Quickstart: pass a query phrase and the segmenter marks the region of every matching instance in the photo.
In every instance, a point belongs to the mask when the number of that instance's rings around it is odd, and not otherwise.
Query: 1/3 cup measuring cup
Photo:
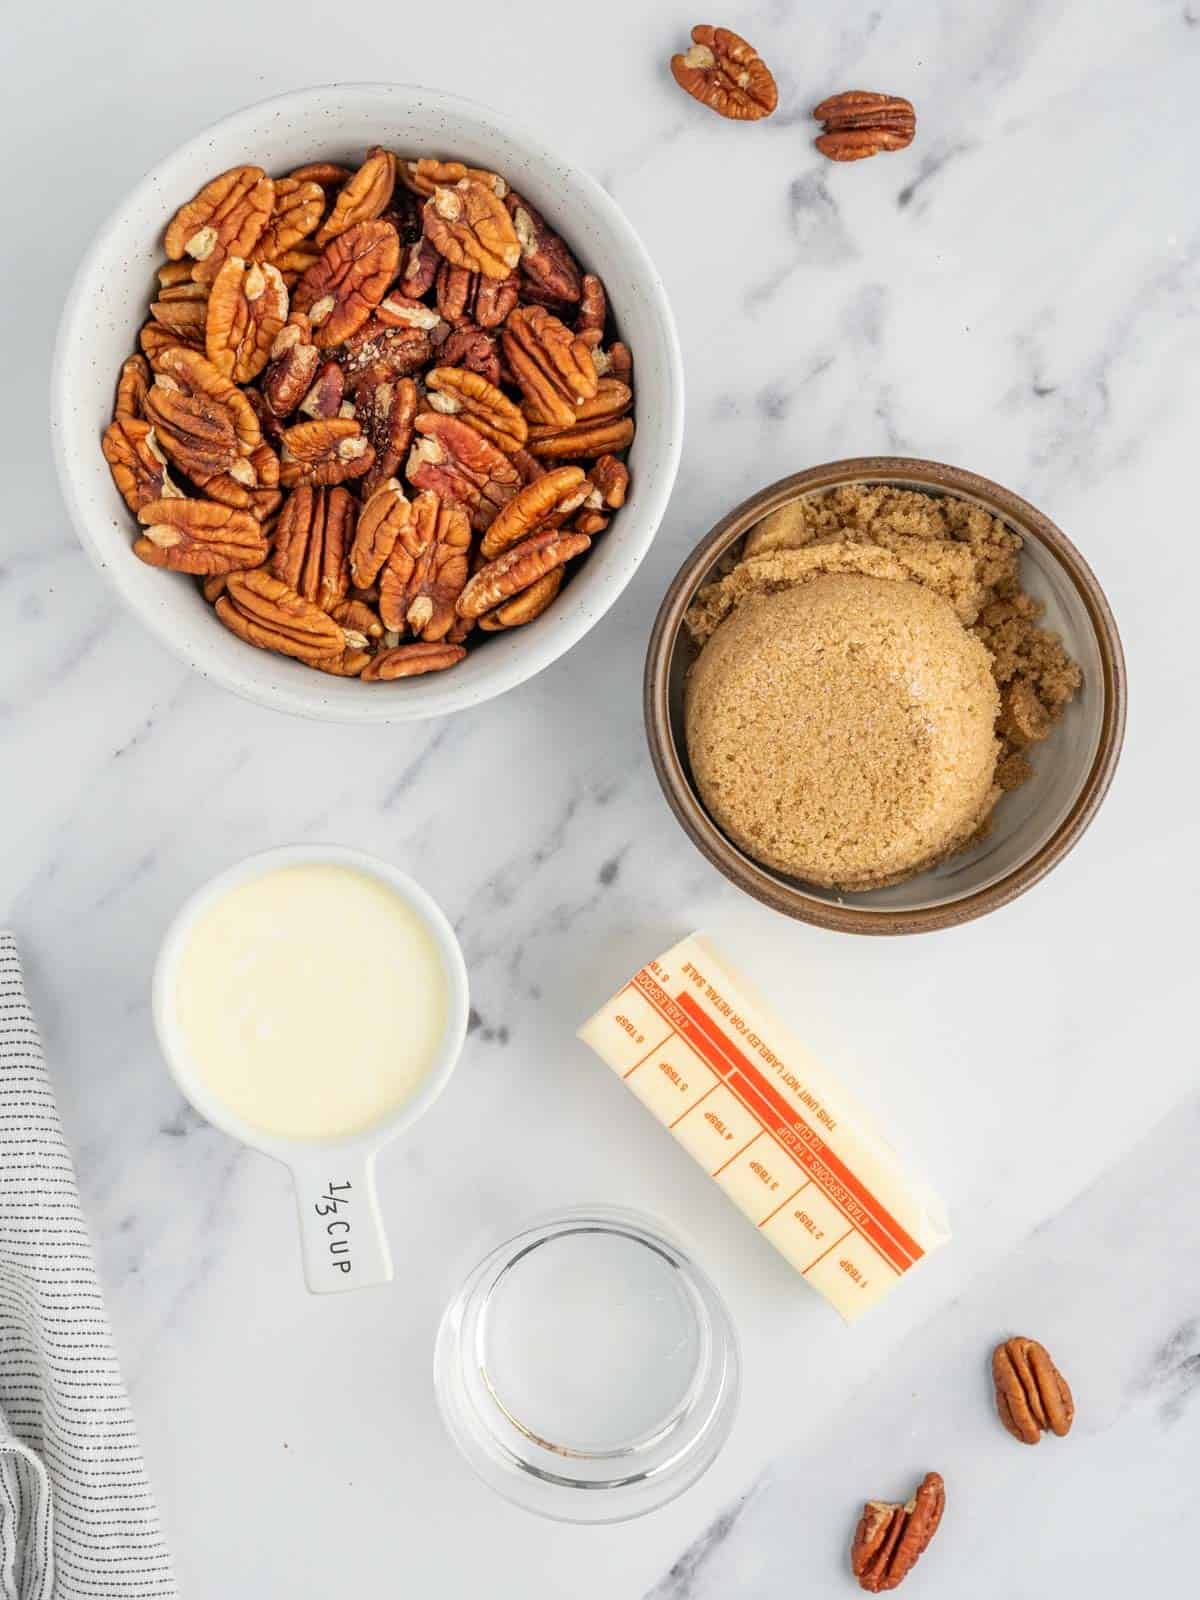
[[[469,1011],[467,971],[459,943],[443,911],[417,883],[388,863],[354,849],[304,844],[255,854],[219,874],[190,897],[173,920],[162,945],[153,977],[152,1008],[159,1045],[179,1089],[201,1116],[230,1136],[280,1161],[291,1170],[297,1198],[306,1284],[315,1293],[335,1292],[391,1281],[392,1264],[376,1196],[374,1163],[381,1148],[420,1119],[446,1085],[462,1051]],[[412,1092],[363,1128],[334,1138],[282,1137],[268,1132],[232,1109],[211,1088],[194,1057],[178,1009],[181,964],[200,920],[230,893],[287,867],[330,866],[366,876],[390,891],[416,919],[430,943],[444,987],[443,1020],[426,1067]]]

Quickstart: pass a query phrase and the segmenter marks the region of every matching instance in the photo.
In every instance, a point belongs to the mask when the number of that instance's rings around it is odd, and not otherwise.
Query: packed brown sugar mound
[[[689,755],[700,795],[719,826],[745,851],[767,866],[827,887],[860,890],[904,880],[940,861],[977,838],[999,796],[1031,774],[1023,749],[1046,736],[1080,685],[1079,670],[1039,621],[1040,608],[1019,586],[1020,537],[980,508],[952,499],[878,486],[850,485],[782,507],[753,528],[725,572],[699,593],[687,616],[688,631],[703,648],[689,678],[686,715]]]

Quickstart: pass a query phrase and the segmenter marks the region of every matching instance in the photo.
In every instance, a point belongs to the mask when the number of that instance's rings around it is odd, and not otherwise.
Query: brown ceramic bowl
[[[713,865],[740,888],[782,913],[833,930],[869,934],[898,934],[939,930],[973,919],[1013,900],[1047,874],[1082,836],[1108,790],[1121,750],[1125,718],[1125,668],[1118,631],[1104,594],[1079,552],[1049,519],[1009,490],[970,472],[932,462],[898,457],[867,457],[827,464],[787,477],[757,493],[723,518],[690,553],[662,601],[651,635],[645,671],[644,706],[651,756],[668,803],[690,838]],[[1046,619],[1083,671],[1083,687],[1048,740],[1034,752],[1035,776],[999,803],[989,835],[974,847],[901,884],[855,894],[828,890],[779,874],[753,861],[727,838],[708,815],[695,790],[687,758],[683,711],[685,678],[696,652],[682,624],[685,611],[724,555],[765,515],[800,496],[855,482],[880,483],[968,500],[1002,519],[1023,537],[1022,578],[1027,590],[1046,605]]]

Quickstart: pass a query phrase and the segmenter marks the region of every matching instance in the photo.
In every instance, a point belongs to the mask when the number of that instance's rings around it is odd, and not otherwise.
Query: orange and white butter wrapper
[[[599,1055],[794,1268],[850,1323],[885,1296],[922,1257],[951,1237],[942,1204],[932,1189],[909,1175],[888,1143],[748,985],[731,970],[704,937],[693,934],[639,970],[620,992],[579,1030],[579,1037]]]

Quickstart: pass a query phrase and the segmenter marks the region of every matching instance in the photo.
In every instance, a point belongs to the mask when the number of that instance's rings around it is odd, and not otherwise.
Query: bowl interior
[[[936,912],[996,886],[1030,862],[1062,826],[1079,802],[1096,762],[1104,734],[1109,680],[1097,629],[1080,584],[1035,527],[983,494],[955,485],[954,498],[972,501],[1004,519],[1024,540],[1020,572],[1025,589],[1045,606],[1045,625],[1058,634],[1084,675],[1081,690],[1045,742],[1029,751],[1034,776],[997,804],[990,833],[974,847],[901,884],[854,893],[827,889],[772,871],[748,857],[717,829],[698,799],[688,762],[684,718],[685,677],[697,651],[681,626],[669,648],[666,686],[669,735],[690,793],[691,823],[720,840],[720,851],[738,862],[745,887],[778,905],[783,897],[801,917],[805,901],[818,913],[821,906],[904,917]],[[715,574],[721,558],[768,511],[797,497],[783,492],[745,518],[735,514],[724,538],[717,540],[678,598],[682,609]],[[823,494],[836,482],[872,481],[927,493],[941,493],[928,479],[865,470],[841,474],[804,493]]]
[[[348,720],[389,721],[430,716],[480,702],[529,677],[575,642],[609,607],[635,572],[664,512],[677,468],[682,431],[682,377],[677,341],[663,286],[636,235],[600,186],[484,106],[409,86],[367,84],[302,91],[240,111],[181,148],[144,179],[113,215],[91,247],[67,302],[56,354],[52,424],[66,500],[81,538],[130,606],[194,668],[242,694],[289,711]],[[495,635],[450,673],[372,686],[325,676],[283,657],[254,650],[222,628],[192,581],[144,566],[130,552],[134,522],[112,483],[99,444],[111,416],[118,368],[135,346],[163,254],[162,230],[175,209],[212,176],[237,163],[253,161],[275,175],[318,158],[354,164],[377,142],[404,154],[451,156],[499,170],[550,219],[585,265],[603,278],[619,333],[635,354],[639,428],[630,452],[631,489],[626,505],[542,618],[508,635]]]

